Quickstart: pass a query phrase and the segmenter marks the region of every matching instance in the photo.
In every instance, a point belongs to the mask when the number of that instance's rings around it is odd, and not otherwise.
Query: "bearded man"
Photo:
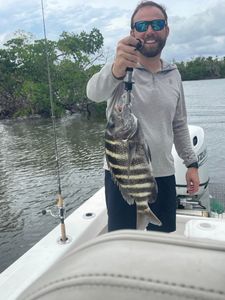
[[[166,232],[176,231],[176,194],[175,171],[172,150],[173,142],[178,154],[182,159],[187,168],[186,176],[188,193],[192,194],[197,192],[199,187],[198,165],[196,156],[192,148],[188,129],[186,108],[181,77],[176,65],[168,63],[160,57],[167,40],[169,33],[168,17],[164,7],[153,1],[143,1],[136,7],[131,18],[131,27],[130,34],[118,42],[114,62],[105,66],[89,80],[87,87],[87,97],[95,102],[107,101],[107,117],[108,119],[116,101],[124,92],[124,85],[123,80],[126,74],[127,68],[133,68],[133,79],[135,83],[132,92],[132,111],[138,119],[151,153],[151,161],[153,169],[153,174],[156,180],[158,188],[157,200],[149,206],[162,223],[162,227],[152,224],[147,225],[147,230],[154,230]],[[129,205],[123,198],[118,187],[113,181],[106,163],[105,166],[105,190],[108,215],[108,230],[131,229],[136,229],[136,205]]]

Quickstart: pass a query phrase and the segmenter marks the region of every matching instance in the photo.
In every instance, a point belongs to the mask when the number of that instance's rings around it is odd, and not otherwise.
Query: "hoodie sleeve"
[[[115,78],[112,74],[112,64],[106,64],[100,71],[92,76],[87,85],[86,89],[87,97],[91,100],[95,102],[100,102],[108,100],[113,97],[114,94],[116,89],[123,81]]]
[[[175,116],[173,121],[174,143],[177,152],[181,159],[183,159],[185,165],[188,166],[193,163],[197,162],[197,158],[193,149],[192,149],[190,136],[187,121],[187,115],[185,102],[184,97],[184,93],[183,88],[182,81],[180,81],[180,96],[178,100]]]

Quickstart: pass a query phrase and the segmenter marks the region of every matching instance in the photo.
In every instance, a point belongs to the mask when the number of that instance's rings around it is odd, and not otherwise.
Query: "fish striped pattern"
[[[142,145],[134,140],[128,141],[116,140],[110,135],[106,131],[105,142],[105,153],[109,168],[123,195],[123,196],[128,203],[136,203],[138,211],[142,212],[143,211],[148,208],[148,202],[151,203],[155,202],[157,194],[157,188],[155,180],[151,172],[151,168],[148,162]]]

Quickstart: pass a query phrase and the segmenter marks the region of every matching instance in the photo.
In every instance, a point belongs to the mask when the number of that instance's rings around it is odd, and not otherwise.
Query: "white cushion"
[[[108,233],[97,238],[69,253],[34,284],[18,299],[65,300],[75,299],[90,300],[105,300],[161,299],[169,300],[194,299],[225,299],[225,244],[213,241],[193,241],[185,238],[162,233],[126,230]]]

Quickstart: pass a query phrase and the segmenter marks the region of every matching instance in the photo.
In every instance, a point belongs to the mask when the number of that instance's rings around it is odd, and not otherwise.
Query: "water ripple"
[[[2,212],[0,222],[0,272],[57,224],[58,220],[48,215],[43,216],[41,212],[45,209],[54,209],[58,187],[54,142],[54,137],[51,120],[35,120],[33,121],[14,121],[0,122],[1,145],[0,150],[0,203]],[[56,129],[62,192],[65,202],[67,214],[69,214],[86,200],[103,185],[103,174],[104,134],[105,122],[88,121],[78,116],[73,116],[56,121]],[[207,81],[185,82],[184,89],[187,101],[188,119],[190,123],[202,126],[205,131],[209,157],[208,163],[211,181],[216,183],[224,181],[224,166],[225,124],[225,79],[216,81]]]

